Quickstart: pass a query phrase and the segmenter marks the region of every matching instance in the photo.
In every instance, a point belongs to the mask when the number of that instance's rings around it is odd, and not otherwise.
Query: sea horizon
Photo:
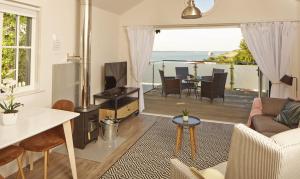
[[[211,57],[222,54],[226,53],[228,51],[153,51],[151,60],[153,61],[172,60],[178,60],[195,61],[203,61]]]

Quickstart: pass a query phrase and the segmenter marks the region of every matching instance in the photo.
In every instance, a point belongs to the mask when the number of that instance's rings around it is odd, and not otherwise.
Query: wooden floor
[[[216,100],[212,103],[207,100],[203,99],[203,101],[197,100],[192,96],[188,97],[184,96],[181,99],[176,96],[162,97],[159,92],[156,90],[149,92],[145,96],[145,102],[146,108],[145,112],[172,115],[176,115],[180,114],[182,110],[186,108],[190,111],[190,115],[194,115],[204,119],[220,121],[246,123],[249,113],[252,101],[255,95],[254,93],[237,93],[227,92],[225,101],[223,104],[222,100]],[[126,141],[101,163],[80,158],[76,158],[78,174],[78,179],[94,179],[98,178],[118,160],[149,128],[156,120],[162,119],[159,117],[140,115],[140,116],[129,119],[121,123],[119,130],[119,136],[126,138]],[[67,155],[65,155],[52,152],[50,155],[48,175],[48,179],[67,179],[72,178]],[[43,159],[42,159],[34,163],[34,170],[29,172],[28,166],[25,170],[26,179],[39,179],[43,178]],[[7,178],[12,179],[15,179],[15,174]]]
[[[184,94],[180,99],[178,95],[170,95],[167,97],[161,96],[160,89],[155,89],[145,94],[145,111],[143,112],[151,113],[169,115],[175,116],[176,115],[180,115],[182,110],[187,109],[190,113],[192,115],[199,117],[199,118],[224,122],[242,123],[246,123],[249,116],[250,111],[253,99],[258,94],[255,92],[228,91],[227,90],[225,96],[225,102],[221,99],[215,99],[212,104],[209,99],[203,98],[202,101],[200,99],[196,99],[194,95],[188,96]]]
[[[76,158],[76,162],[78,174],[78,179],[96,179],[100,176],[104,174],[106,170],[107,170],[138,140],[156,121],[156,120],[160,120],[160,117],[156,117],[141,115],[137,117],[133,117],[125,121],[120,124],[119,132],[119,136],[128,139],[120,146],[109,156],[107,156],[106,160],[102,163],[100,163],[80,158]],[[48,179],[72,179],[69,163],[68,157],[65,155],[52,152],[50,155],[48,175]],[[29,171],[28,167],[24,169],[25,171],[25,175],[27,179],[39,179],[43,178],[43,159],[41,159],[34,163],[34,171]],[[15,174],[7,178],[10,179],[16,179]]]

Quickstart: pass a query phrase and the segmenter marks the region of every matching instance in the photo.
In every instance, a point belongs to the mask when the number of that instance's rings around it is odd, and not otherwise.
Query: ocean
[[[212,56],[214,56],[226,53],[226,51],[153,51],[152,54],[152,61],[172,60],[178,60],[197,61],[202,61],[206,59],[211,55]]]

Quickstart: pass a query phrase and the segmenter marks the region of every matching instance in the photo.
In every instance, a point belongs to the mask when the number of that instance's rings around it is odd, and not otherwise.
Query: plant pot
[[[2,113],[1,116],[2,124],[6,126],[12,125],[16,124],[18,116],[18,113]]]
[[[183,121],[187,122],[189,118],[189,116],[183,116]]]

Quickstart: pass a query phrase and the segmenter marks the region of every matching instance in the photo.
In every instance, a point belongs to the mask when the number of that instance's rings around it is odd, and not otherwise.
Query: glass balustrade
[[[163,70],[166,76],[171,76],[176,77],[175,70],[176,67],[188,67],[189,71],[189,74],[199,77],[204,76],[211,76],[212,74],[213,68],[225,69],[228,74],[226,85],[226,88],[234,90],[254,91],[258,91],[259,85],[258,66],[254,65],[241,65],[219,64],[206,62],[196,61],[191,61],[169,60],[163,60],[159,61],[151,61],[148,65],[145,73],[143,79],[143,83],[146,89],[146,91],[161,85],[161,79],[159,74],[159,70]],[[268,79],[263,78],[262,84],[262,88],[263,92],[267,92],[268,88]]]

